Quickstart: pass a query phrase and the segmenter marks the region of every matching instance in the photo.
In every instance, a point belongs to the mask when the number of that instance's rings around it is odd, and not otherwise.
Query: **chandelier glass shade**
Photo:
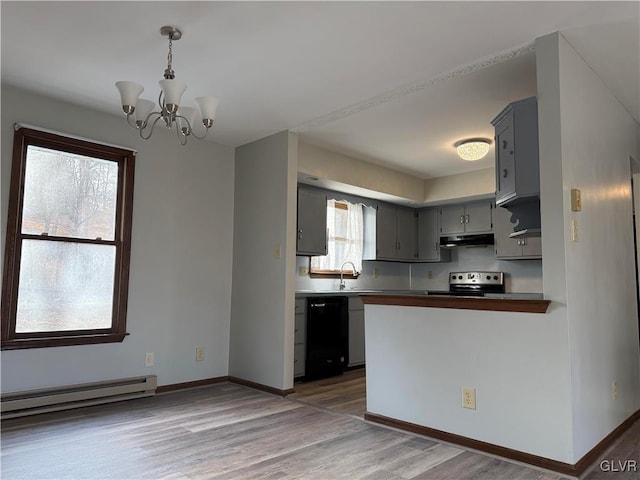
[[[483,138],[474,138],[459,141],[455,145],[459,157],[464,160],[469,161],[475,161],[484,157],[488,152],[490,147],[491,141]]]
[[[181,38],[183,33],[177,28],[172,26],[165,26],[160,29],[160,33],[169,38],[169,48],[167,58],[167,67],[164,72],[164,78],[159,81],[160,91],[157,104],[149,100],[141,99],[140,96],[144,90],[143,86],[131,81],[116,81],[116,86],[120,93],[122,109],[126,115],[128,124],[139,131],[140,137],[146,140],[150,138],[156,125],[160,121],[167,129],[175,129],[179,143],[185,146],[189,135],[199,139],[204,138],[214,122],[219,100],[210,96],[197,97],[194,101],[198,108],[181,105],[182,96],[188,87],[185,83],[175,79],[175,73],[172,67],[172,42]],[[198,123],[202,123],[204,130],[202,134],[198,134],[194,131]]]

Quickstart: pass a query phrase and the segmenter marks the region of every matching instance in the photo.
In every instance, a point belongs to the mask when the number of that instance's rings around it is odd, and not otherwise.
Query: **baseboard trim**
[[[624,421],[586,454],[575,464],[576,470],[581,474],[585,472],[616,440],[640,418],[640,410],[638,410]]]
[[[156,393],[160,394],[170,392],[187,389],[211,385],[224,382],[229,380],[229,376],[220,376],[222,377],[217,377],[182,383],[159,386],[156,389]]]
[[[293,388],[285,390],[278,389],[273,387],[258,383],[236,377],[231,376],[227,378],[231,382],[258,390],[273,394],[284,397],[295,392]]]
[[[458,445],[532,465],[564,474],[578,477],[588,469],[606,449],[610,447],[640,416],[640,410],[633,414],[623,422],[592,449],[575,464],[570,464],[481,441],[467,437],[400,420],[369,412],[365,412],[365,420],[441,440]]]

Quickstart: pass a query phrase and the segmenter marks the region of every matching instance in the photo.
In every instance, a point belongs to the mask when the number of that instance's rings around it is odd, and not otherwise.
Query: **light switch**
[[[579,189],[573,188],[571,190],[571,207],[572,211],[577,212],[581,211],[581,192]]]

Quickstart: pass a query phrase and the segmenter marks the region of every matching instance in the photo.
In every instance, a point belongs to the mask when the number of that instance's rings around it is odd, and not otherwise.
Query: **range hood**
[[[447,248],[462,246],[479,246],[494,245],[494,234],[469,234],[471,235],[451,236],[446,236],[440,237],[440,247]]]

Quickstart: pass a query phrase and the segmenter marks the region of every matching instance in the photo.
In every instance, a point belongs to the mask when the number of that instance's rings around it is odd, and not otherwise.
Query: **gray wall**
[[[553,313],[559,321],[566,322],[569,336],[567,354],[570,358],[573,432],[573,461],[577,461],[623,421],[640,408],[640,347],[638,337],[638,314],[636,304],[630,158],[638,159],[639,126],[601,80],[561,34],[552,34],[536,41],[538,71],[542,230],[545,234],[543,244],[544,294],[557,305]],[[582,212],[571,212],[570,189],[577,188],[582,191]],[[572,241],[573,222],[577,225],[578,241]],[[612,382],[618,384],[618,399],[613,399]]]
[[[293,359],[295,239],[297,136],[282,132],[236,148],[233,280],[232,309],[231,316],[230,375],[279,389],[291,389],[293,380]]]
[[[195,141],[183,148],[178,145],[174,135],[159,128],[150,141],[139,140],[136,131],[126,126],[124,119],[2,85],[1,155],[2,191],[2,238],[4,243],[10,177],[13,122],[22,122],[92,139],[137,149],[134,195],[133,227],[127,337],[122,343],[20,350],[1,352],[2,392],[104,380],[147,374],[157,374],[160,386],[228,375],[233,208],[233,149],[210,142]],[[155,367],[144,368],[145,352],[155,352]],[[195,347],[205,348],[205,362],[195,362]]]

